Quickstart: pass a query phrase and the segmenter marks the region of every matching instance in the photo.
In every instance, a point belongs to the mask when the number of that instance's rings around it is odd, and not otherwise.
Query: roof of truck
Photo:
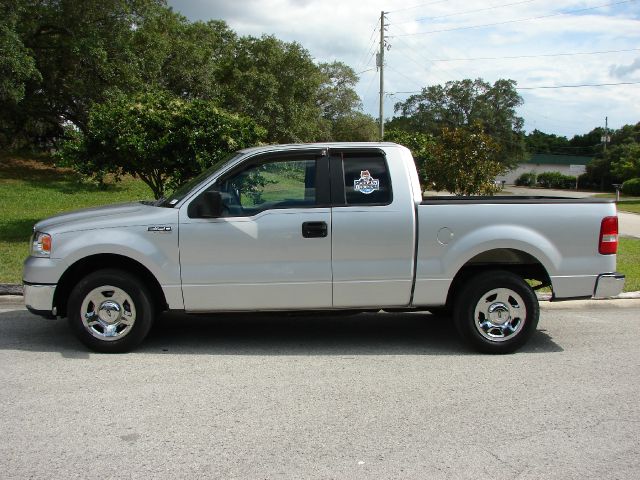
[[[321,142],[316,143],[283,144],[269,145],[264,145],[240,150],[241,153],[266,152],[273,151],[318,148],[361,148],[384,147],[398,147],[398,144],[390,142]]]

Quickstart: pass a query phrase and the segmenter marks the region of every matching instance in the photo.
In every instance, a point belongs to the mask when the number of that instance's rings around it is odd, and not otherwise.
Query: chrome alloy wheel
[[[527,316],[527,310],[524,301],[520,295],[511,289],[505,288],[498,288],[489,291],[480,297],[476,305],[474,312],[474,324],[479,333],[485,338],[494,342],[502,342],[508,340],[518,334],[524,326]]]
[[[106,341],[112,341],[120,339],[128,334],[132,329],[136,319],[136,310],[134,302],[125,291],[117,287],[106,285],[91,290],[85,297],[81,306],[81,316],[84,327],[93,337]]]

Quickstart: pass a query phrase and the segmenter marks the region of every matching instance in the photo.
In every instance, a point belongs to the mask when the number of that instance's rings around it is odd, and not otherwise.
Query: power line
[[[468,26],[451,28],[421,32],[410,33],[406,34],[391,36],[392,37],[424,35],[428,34],[464,30],[489,27],[515,23],[549,18],[592,10],[609,6],[613,6],[638,1],[636,0],[623,0],[620,1],[596,6],[556,13],[532,17],[504,21],[485,24],[472,25]]]
[[[466,76],[456,69],[450,66],[447,68],[447,72],[441,68],[432,61],[427,59],[421,55],[418,55],[422,61],[427,63],[431,63],[432,67],[444,73],[450,77],[451,75],[451,71],[463,78]],[[398,36],[396,40],[402,42],[412,53],[416,48],[411,47],[404,39]],[[415,63],[420,66],[421,69],[424,69],[425,65],[414,60]],[[395,27],[396,29],[406,33],[406,31],[396,25]]]
[[[397,23],[390,23],[390,25],[396,25],[409,23],[414,22],[420,22],[426,20],[433,20],[455,16],[486,11],[493,10],[500,8],[524,4],[540,0],[521,0],[521,1],[488,7],[477,9],[469,10],[458,12],[442,15],[430,17],[421,17],[414,20],[410,20]]]
[[[359,66],[366,67],[371,58],[370,56],[369,56],[376,42],[375,38],[375,34],[378,28],[377,21],[374,25],[372,32],[368,41],[369,46],[365,54],[357,65]]]
[[[356,72],[356,75],[358,75],[372,71],[377,69],[377,67],[373,67],[359,72]]]
[[[559,56],[590,55],[614,53],[631,52],[640,51],[640,48],[634,48],[632,49],[612,50],[585,52],[571,52],[547,54],[525,55],[512,56],[492,57],[455,58],[443,59],[424,59],[432,62],[440,62],[463,61],[490,60],[516,59],[529,58],[555,57]]]

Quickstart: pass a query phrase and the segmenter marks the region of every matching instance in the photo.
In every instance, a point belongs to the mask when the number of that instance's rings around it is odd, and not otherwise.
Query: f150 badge
[[[375,191],[379,190],[379,180],[373,178],[368,170],[363,170],[365,171],[361,171],[360,178],[355,180],[354,181],[354,190],[364,194],[369,194]]]
[[[172,230],[172,226],[159,225],[157,226],[149,226],[148,229],[149,232],[171,232]]]

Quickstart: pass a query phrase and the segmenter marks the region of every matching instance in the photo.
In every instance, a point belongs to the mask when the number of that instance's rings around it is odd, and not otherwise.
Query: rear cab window
[[[344,198],[346,206],[365,205],[389,205],[392,201],[392,187],[386,159],[381,152],[370,151],[372,152],[344,152],[339,154],[342,159]]]

